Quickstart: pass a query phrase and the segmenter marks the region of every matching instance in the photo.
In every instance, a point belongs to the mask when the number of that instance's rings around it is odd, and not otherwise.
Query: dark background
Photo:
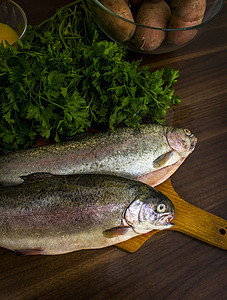
[[[17,257],[13,252],[0,248],[0,299],[144,299],[158,300],[163,299],[227,299],[227,268],[226,251],[222,250],[180,233],[172,231],[167,231],[153,236],[134,254],[127,253],[113,246],[105,249],[97,250],[85,250],[59,256],[27,257]],[[133,59],[143,58],[142,65],[148,65],[153,69],[168,65],[180,70],[180,75],[176,88],[176,92],[182,99],[181,105],[168,113],[167,124],[188,128],[198,137],[198,143],[195,150],[171,178],[175,189],[182,198],[192,204],[223,218],[227,219],[226,198],[226,179],[227,171],[226,156],[227,108],[226,104],[227,80],[227,9],[225,4],[224,8],[215,20],[209,24],[201,36],[183,49],[168,54],[156,55],[144,55],[129,53],[128,58]],[[41,0],[37,1],[27,0],[17,0],[27,14],[29,24],[37,24],[52,15],[56,9],[70,2],[65,0]]]

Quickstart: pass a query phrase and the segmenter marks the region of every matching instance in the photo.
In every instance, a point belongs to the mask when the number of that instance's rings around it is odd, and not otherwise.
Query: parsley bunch
[[[53,138],[58,142],[63,136],[72,136],[78,133],[87,131],[88,127],[113,129],[121,124],[138,129],[144,117],[152,116],[152,121],[156,123],[163,123],[166,112],[174,104],[180,104],[180,99],[174,93],[173,86],[179,74],[170,67],[155,71],[152,73],[145,67],[138,69],[140,61],[129,62],[125,59],[126,53],[125,48],[107,39],[94,23],[84,1],[78,0],[57,11],[52,17],[38,26],[29,26],[24,41],[18,41],[19,45],[18,50],[10,46],[4,48],[3,44],[0,45],[0,115],[0,151],[14,150],[31,146],[38,137]]]

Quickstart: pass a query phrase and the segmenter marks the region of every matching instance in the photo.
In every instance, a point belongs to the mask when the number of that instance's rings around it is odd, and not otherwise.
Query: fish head
[[[190,130],[186,129],[170,127],[168,127],[166,133],[166,138],[168,143],[171,148],[181,155],[181,157],[187,157],[194,149],[197,142],[197,138],[195,136]]]
[[[160,230],[169,228],[175,225],[171,221],[174,217],[174,213],[175,209],[173,204],[170,199],[160,192],[150,187],[148,194],[139,194],[126,210],[125,212],[124,219],[128,226],[131,226],[136,233],[140,234],[144,234],[154,229]]]
[[[165,143],[163,143],[164,147],[160,147],[156,152],[157,156],[154,159],[152,164],[153,170],[146,174],[142,174],[141,176],[137,177],[137,180],[152,186],[156,186],[160,184],[170,177],[179,167],[185,160],[189,155],[195,148],[197,142],[197,138],[187,129],[177,128],[167,126],[169,127],[164,127],[164,133]]]

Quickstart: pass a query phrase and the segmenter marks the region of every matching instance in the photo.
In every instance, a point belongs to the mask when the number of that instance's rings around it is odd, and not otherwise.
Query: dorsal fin
[[[29,183],[45,179],[45,178],[49,178],[53,176],[54,175],[50,173],[40,172],[36,172],[38,173],[34,173],[24,176],[20,176],[22,180],[23,179],[25,183]]]

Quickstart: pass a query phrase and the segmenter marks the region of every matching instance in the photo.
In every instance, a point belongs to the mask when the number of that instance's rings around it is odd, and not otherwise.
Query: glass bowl
[[[185,22],[187,15],[183,18],[183,23],[185,27],[182,27],[182,22],[179,22],[179,9],[172,7],[170,10],[170,0],[165,1],[153,0],[153,4],[157,3],[164,2],[165,7],[161,9],[163,14],[165,10],[165,21],[163,22],[163,16],[158,17],[158,23],[162,22],[165,26],[156,27],[147,26],[147,21],[152,19],[144,16],[149,10],[149,6],[144,6],[144,2],[150,2],[146,0],[126,1],[128,0],[87,0],[88,7],[95,21],[105,34],[112,40],[122,45],[135,52],[147,54],[159,54],[171,52],[183,47],[190,43],[203,31],[207,24],[215,18],[221,10],[224,4],[224,0],[203,0],[203,8],[200,7],[200,20],[196,23],[187,23]],[[143,10],[141,5],[137,10],[133,7],[133,3],[143,2]],[[197,12],[194,12],[195,21],[198,19]],[[178,28],[174,28],[176,23],[178,24]],[[179,2],[179,0],[173,0],[173,2]],[[156,9],[156,17],[159,13]],[[175,18],[173,21],[173,16],[175,14]],[[168,10],[166,12],[166,4]],[[141,19],[141,23],[137,21]],[[188,3],[193,1],[188,1]],[[182,12],[180,12],[181,17]]]
[[[0,34],[0,41],[3,40],[7,40],[8,44],[14,45],[17,39],[21,39],[24,35],[26,31],[27,27],[27,18],[25,13],[21,7],[16,3],[14,1],[8,0],[0,0],[0,27],[1,25]]]

